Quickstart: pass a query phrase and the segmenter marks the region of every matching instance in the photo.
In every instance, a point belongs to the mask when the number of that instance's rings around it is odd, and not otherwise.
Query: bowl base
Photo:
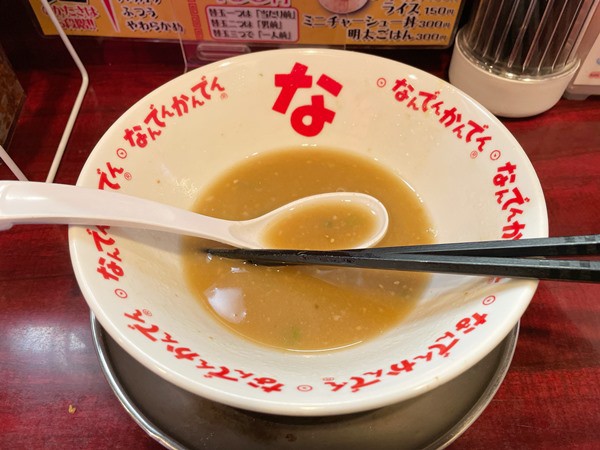
[[[315,417],[277,416],[247,411],[216,403],[188,392],[162,379],[133,359],[105,332],[92,314],[91,320],[94,342],[102,368],[111,387],[129,414],[144,431],[166,447],[172,449],[217,448],[274,449],[294,447],[321,449],[334,448],[342,443],[367,448],[416,448],[435,449],[445,447],[468,429],[490,402],[507,373],[517,341],[518,325],[495,349],[476,365],[452,381],[413,399],[375,410],[339,416]]]

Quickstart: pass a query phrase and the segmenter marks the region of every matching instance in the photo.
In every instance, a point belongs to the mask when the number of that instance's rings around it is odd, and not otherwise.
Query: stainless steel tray
[[[129,414],[149,435],[169,449],[303,449],[371,448],[384,449],[440,449],[446,447],[461,435],[481,414],[493,397],[503,380],[511,362],[518,336],[518,326],[514,328],[501,344],[475,366],[457,378],[419,397],[377,410],[340,416],[324,417],[284,417],[251,412],[216,403],[190,393],[162,379],[133,359],[105,332],[92,313],[91,324],[94,341],[102,369],[112,389]]]

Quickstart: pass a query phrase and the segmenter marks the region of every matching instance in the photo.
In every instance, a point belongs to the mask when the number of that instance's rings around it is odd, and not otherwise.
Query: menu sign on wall
[[[283,0],[50,0],[49,4],[66,33],[70,35],[196,41],[257,44],[288,45],[426,46],[431,47],[446,47],[451,44],[462,7],[462,0]],[[43,32],[48,35],[57,33],[40,0],[28,0]]]

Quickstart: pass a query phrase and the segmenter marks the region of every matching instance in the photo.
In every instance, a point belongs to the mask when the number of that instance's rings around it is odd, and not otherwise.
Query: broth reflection
[[[241,288],[223,288],[213,287],[205,292],[206,298],[213,309],[221,318],[233,323],[240,323],[246,316],[246,309],[244,301],[244,294]]]

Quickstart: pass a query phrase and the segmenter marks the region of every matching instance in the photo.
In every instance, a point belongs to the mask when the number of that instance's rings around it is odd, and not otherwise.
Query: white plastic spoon
[[[389,218],[385,207],[375,198],[366,194],[349,192],[338,192],[322,194],[306,197],[290,203],[255,219],[240,221],[224,220],[202,215],[164,204],[115,192],[66,185],[36,182],[14,181],[0,181],[0,230],[10,229],[14,224],[44,224],[103,225],[142,228],[200,237],[243,248],[265,248],[263,234],[270,224],[292,210],[299,211],[305,206],[323,203],[333,205],[345,202],[363,207],[375,217],[376,224],[362,242],[356,244],[354,248],[366,248],[374,245],[381,240],[387,230]]]

